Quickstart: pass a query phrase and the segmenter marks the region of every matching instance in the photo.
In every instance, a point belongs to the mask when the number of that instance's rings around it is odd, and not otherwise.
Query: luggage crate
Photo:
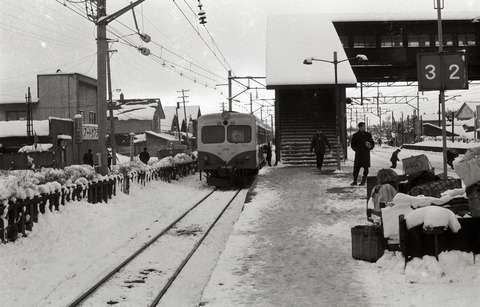
[[[383,256],[386,245],[381,226],[375,225],[358,225],[351,228],[352,242],[352,256],[354,259],[367,261],[370,262],[375,262]]]
[[[408,158],[402,159],[403,168],[405,174],[409,174],[425,170],[430,170],[434,172],[434,169],[431,164],[426,155],[422,154],[423,155],[413,156]]]

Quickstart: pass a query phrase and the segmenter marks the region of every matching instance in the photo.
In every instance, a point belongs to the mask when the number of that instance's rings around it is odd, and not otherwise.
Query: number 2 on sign
[[[458,79],[456,80],[460,79],[460,76],[456,75],[460,69],[459,65],[455,64],[453,64],[449,66],[449,70],[452,71],[453,71],[450,75],[450,79]]]

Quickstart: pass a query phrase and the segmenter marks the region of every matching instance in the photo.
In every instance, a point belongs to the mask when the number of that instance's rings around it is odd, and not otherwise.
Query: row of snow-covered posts
[[[173,180],[178,180],[179,177],[184,177],[195,172],[197,167],[196,162],[191,162],[189,163],[185,163],[177,164],[172,166],[155,168],[151,168],[144,170],[139,170],[130,172],[124,176],[121,180],[121,188],[123,193],[128,194],[132,183],[139,184],[145,186],[146,182],[162,180],[169,183]]]
[[[79,201],[84,199],[88,202],[93,204],[101,202],[107,202],[117,193],[117,187],[127,195],[131,184],[138,184],[145,185],[148,181],[160,180],[168,182],[175,180],[179,177],[184,177],[196,170],[196,162],[191,163],[180,164],[170,167],[154,168],[144,171],[137,171],[131,172],[123,176],[111,176],[104,180],[92,181],[87,184],[79,184],[67,186],[63,186],[59,189],[53,192],[47,193],[42,193],[31,198],[19,199],[5,203],[0,201],[0,242],[15,241],[20,234],[25,237],[28,231],[32,231],[34,223],[38,223],[38,215],[47,213],[47,207],[50,212],[59,210],[60,205],[65,205],[72,201]]]
[[[5,243],[9,241],[15,241],[19,234],[27,236],[26,231],[32,231],[34,223],[38,223],[38,219],[39,213],[44,214],[47,212],[47,207],[50,212],[55,210],[58,211],[60,206],[72,201],[78,201],[85,199],[90,203],[95,203],[111,199],[116,193],[116,184],[117,178],[94,182],[91,182],[87,185],[79,184],[61,187],[61,189],[48,193],[42,193],[31,198],[19,199],[5,203],[0,203],[0,241]]]

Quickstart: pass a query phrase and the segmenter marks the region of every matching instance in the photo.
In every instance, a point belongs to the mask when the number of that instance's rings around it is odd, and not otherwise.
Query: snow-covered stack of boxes
[[[454,167],[456,172],[465,184],[469,207],[472,217],[480,217],[480,147],[468,149],[462,159],[455,163]]]

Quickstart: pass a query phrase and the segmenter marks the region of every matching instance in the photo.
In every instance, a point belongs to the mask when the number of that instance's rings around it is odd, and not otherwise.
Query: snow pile
[[[48,151],[53,148],[53,144],[49,143],[42,144],[38,143],[34,145],[28,145],[21,147],[18,151],[18,153],[26,153],[39,152],[43,152]]]
[[[451,251],[447,252],[442,252],[439,256],[438,263],[435,257],[431,256],[424,256],[422,259],[418,258],[414,258],[408,262],[405,272],[406,280],[412,283],[430,283],[434,284],[445,283],[459,282],[478,279],[478,270],[474,270],[474,258],[472,254],[458,251]]]
[[[436,206],[428,206],[430,207],[425,207],[414,210],[405,215],[406,222],[409,229],[419,225],[423,224],[423,228],[427,230],[432,229],[436,227],[444,227],[445,229],[448,227],[455,233],[459,231],[461,227],[459,222],[452,211],[448,209]]]

